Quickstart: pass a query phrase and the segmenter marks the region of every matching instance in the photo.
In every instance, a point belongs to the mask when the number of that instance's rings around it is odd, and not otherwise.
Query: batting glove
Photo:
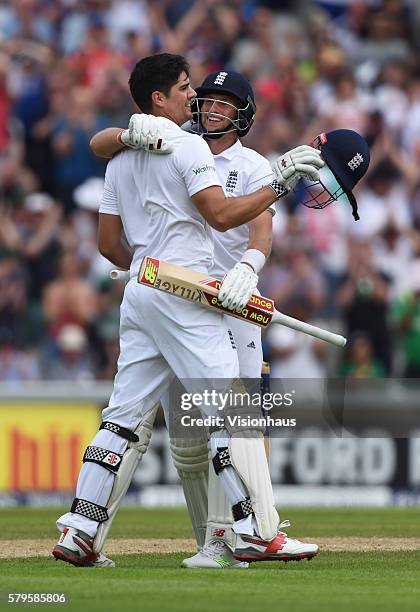
[[[228,272],[223,281],[219,293],[219,300],[223,306],[231,310],[240,311],[245,307],[256,288],[258,283],[258,276],[249,265],[239,262]]]
[[[172,152],[173,148],[167,137],[167,129],[170,124],[169,120],[163,117],[157,117],[152,115],[142,114],[133,114],[130,119],[129,125],[128,129],[122,131],[120,137],[122,144],[133,149],[142,149],[157,154],[167,154]]]
[[[319,181],[319,169],[323,167],[325,163],[321,157],[319,150],[307,145],[301,145],[287,152],[276,160],[272,167],[274,173],[277,181],[288,191],[292,190],[301,177],[305,177],[315,181]]]

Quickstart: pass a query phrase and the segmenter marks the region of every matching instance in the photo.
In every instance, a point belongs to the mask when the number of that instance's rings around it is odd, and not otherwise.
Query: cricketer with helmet
[[[251,193],[273,179],[273,173],[267,161],[256,152],[242,146],[238,138],[247,134],[253,123],[256,109],[253,90],[247,79],[234,71],[222,71],[208,75],[196,91],[197,97],[192,106],[193,117],[190,125],[183,127],[201,135],[207,142],[214,156],[217,172],[227,196]],[[232,554],[235,544],[230,505],[223,492],[214,471],[210,468],[208,504],[202,504],[207,498],[207,450],[204,442],[191,450],[189,443],[184,449],[181,440],[170,440],[173,458],[180,475],[200,551],[193,558],[184,560],[184,567],[220,568],[229,567],[242,568],[247,566],[234,560]],[[256,286],[259,273],[271,249],[272,221],[273,207],[246,225],[223,232],[214,231],[215,253],[211,274],[222,279],[226,276],[222,288],[224,305],[232,309],[243,307]],[[162,154],[172,151],[171,143],[165,136],[168,125],[164,119],[143,115],[133,115],[128,129],[116,134],[112,129],[99,134],[92,141],[94,152],[108,156],[120,148],[116,138],[128,146]],[[237,346],[241,378],[255,378],[260,377],[262,358],[260,330],[230,318],[229,323]],[[308,147],[302,147],[288,154],[288,173],[296,183],[298,171],[293,165],[292,155],[296,164],[304,163]],[[309,167],[302,165],[299,170],[312,172]],[[163,401],[166,418],[168,414],[167,403]]]
[[[197,97],[192,106],[193,116],[192,131],[200,134],[206,139],[215,158],[216,169],[226,194],[247,194],[265,184],[272,173],[267,161],[255,152],[242,146],[238,139],[249,131],[252,125],[256,108],[251,84],[241,75],[230,71],[222,71],[208,76],[197,90]],[[223,233],[215,231],[215,261],[212,274],[223,278],[228,270],[222,288],[222,298],[227,307],[233,309],[242,307],[256,287],[259,273],[269,253],[271,238],[271,214],[266,212],[248,224]],[[205,545],[197,555],[184,561],[185,567],[244,567],[234,560],[230,551],[234,548],[234,535],[230,527],[232,520],[229,505],[212,470],[210,472],[209,511]],[[205,450],[199,447],[190,455],[173,441],[172,448],[175,462],[180,472],[199,545],[203,490],[207,472],[204,460]],[[129,129],[116,133],[121,142],[133,148],[142,148],[157,153],[167,153],[171,151],[170,141],[166,137],[165,119],[136,114],[130,122]],[[233,332],[238,351],[241,377],[259,377],[262,362],[261,344],[258,330],[235,319]],[[287,187],[292,188],[307,169],[304,165],[307,147],[299,147],[281,158],[277,172],[289,171],[292,178]],[[108,154],[116,152],[120,146],[116,141],[116,134],[108,130],[93,139],[93,146],[97,153]],[[196,471],[192,474],[185,467],[189,460],[191,466],[200,466],[202,479]],[[296,542],[296,551],[301,543]]]

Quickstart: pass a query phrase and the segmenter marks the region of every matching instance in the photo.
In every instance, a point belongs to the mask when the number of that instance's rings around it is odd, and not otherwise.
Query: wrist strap
[[[122,140],[122,133],[126,130],[122,129],[121,129],[117,135],[117,142],[121,145],[125,146],[125,145]]]
[[[288,190],[278,181],[277,180],[273,180],[268,186],[272,188],[276,195],[277,200],[283,197],[288,194]]]
[[[255,273],[259,274],[265,264],[266,258],[264,254],[260,251],[256,249],[247,249],[241,259],[241,263],[245,263],[251,266]]]

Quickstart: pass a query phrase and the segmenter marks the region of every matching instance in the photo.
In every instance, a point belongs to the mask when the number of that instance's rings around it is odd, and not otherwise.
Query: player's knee
[[[179,473],[187,473],[191,474],[198,473],[208,470],[209,452],[207,439],[203,438],[199,440],[173,438],[170,443],[171,452],[174,464]]]

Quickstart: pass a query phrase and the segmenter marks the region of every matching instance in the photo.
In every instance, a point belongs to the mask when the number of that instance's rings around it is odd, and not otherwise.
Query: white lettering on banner
[[[361,468],[360,481],[366,484],[384,484],[390,482],[395,472],[396,464],[396,448],[395,441],[390,438],[366,438],[360,441],[363,442],[363,451],[361,454]]]
[[[325,438],[325,432],[312,427],[304,432],[305,437],[292,438],[288,440],[281,438],[272,438],[270,446],[270,469],[274,482],[286,482],[286,471],[289,467],[297,484],[314,485],[326,483],[331,484],[355,484],[374,485],[389,484],[394,478],[397,468],[396,442],[391,438],[385,437],[384,433],[379,431],[370,434],[383,437],[371,438],[367,437]],[[417,475],[420,483],[420,442],[417,450],[413,454],[412,473]]]
[[[358,440],[354,438],[334,438],[329,441],[330,450],[331,454],[329,483],[357,483],[357,466],[356,468],[358,449]]]
[[[295,478],[298,483],[313,484],[319,483],[323,481],[327,466],[323,464],[329,461],[329,457],[325,455],[324,449],[327,445],[326,440],[319,437],[313,438],[306,437],[297,439],[293,447],[292,458],[292,468]]]
[[[291,439],[287,438],[270,438],[270,472],[273,478],[275,477],[276,482],[284,482],[286,479],[285,471],[290,463],[290,457]]]
[[[409,485],[414,486],[420,485],[420,430],[415,430],[412,435],[414,436],[409,440],[408,463],[408,481]]]

